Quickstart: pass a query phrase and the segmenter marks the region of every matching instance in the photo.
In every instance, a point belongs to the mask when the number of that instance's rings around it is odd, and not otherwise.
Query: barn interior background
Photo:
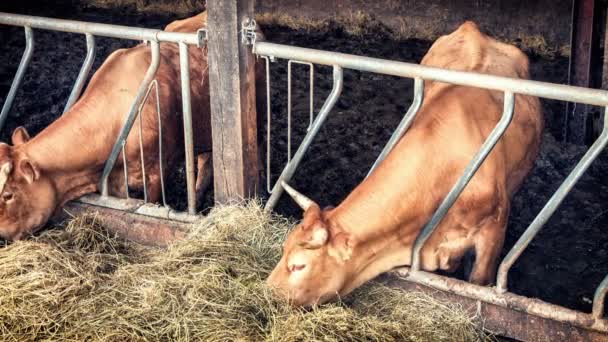
[[[269,41],[293,45],[418,63],[437,36],[451,31],[465,19],[475,20],[484,31],[521,47],[531,59],[532,79],[563,84],[568,82],[572,1],[532,1],[463,1],[434,0],[420,1],[258,0],[256,9],[259,23]],[[589,313],[594,290],[608,272],[608,176],[608,153],[604,152],[589,170],[512,270],[509,287],[514,292]],[[413,81],[346,70],[344,92],[332,114],[294,177],[293,185],[323,205],[337,204],[362,180],[409,105],[413,92]],[[37,36],[37,50],[0,140],[6,141],[15,127],[25,125],[34,135],[60,114],[86,51],[84,38],[76,35],[41,31]],[[534,170],[514,200],[505,247],[507,252],[586,150],[585,146],[564,141],[564,118],[567,104],[558,101],[543,100],[547,127],[541,152]],[[53,2],[25,0],[0,2],[0,11],[126,25],[161,28],[172,20],[205,9],[203,1],[78,0]],[[286,63],[272,63],[271,67],[272,89],[273,135],[272,176],[275,180],[286,161],[286,119]],[[24,48],[22,28],[0,27],[0,99],[6,96]],[[308,75],[305,67],[294,69],[294,145],[300,142],[308,124]],[[318,110],[331,88],[331,67],[318,67],[315,82],[315,109]],[[185,208],[185,179],[182,166],[170,180],[171,204],[178,208]],[[95,70],[110,52],[133,43],[99,37]],[[289,200],[283,199],[277,208],[278,212],[296,217],[301,213]],[[608,89],[599,72],[592,75],[591,86]],[[604,30],[598,30],[597,43],[598,56],[603,56]],[[211,207],[213,196],[211,192],[199,209]],[[259,125],[259,142],[265,142],[266,132]],[[589,108],[592,117],[599,117],[599,108]],[[605,8],[605,1],[598,1],[599,8]]]

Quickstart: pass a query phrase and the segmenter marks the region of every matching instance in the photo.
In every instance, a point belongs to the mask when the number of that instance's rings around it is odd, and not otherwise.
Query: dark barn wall
[[[544,38],[549,45],[562,47],[569,44],[572,0],[424,0],[380,0],[376,1],[358,0],[257,0],[257,11],[279,13],[295,16],[304,16],[314,19],[353,15],[358,11],[373,15],[394,30],[410,36],[431,39],[451,31],[465,20],[474,20],[487,32],[510,40],[518,39],[537,39]]]

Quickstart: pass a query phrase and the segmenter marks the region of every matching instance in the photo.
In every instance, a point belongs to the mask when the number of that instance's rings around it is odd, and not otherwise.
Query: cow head
[[[282,184],[285,189],[304,211],[303,221],[289,234],[284,244],[283,256],[267,280],[268,284],[290,300],[294,305],[310,305],[322,303],[342,294],[350,280],[348,275],[353,273],[348,262],[352,253],[352,243],[350,235],[336,226],[331,226],[326,217],[330,210],[321,210],[318,205],[283,182]]]
[[[14,146],[10,146],[4,143],[0,143],[0,237],[9,240],[17,240],[28,234],[42,227],[49,219],[55,209],[55,188],[49,178],[42,175],[36,163],[18,150],[19,146],[26,143],[29,139],[29,135],[23,127],[19,127],[13,132],[12,141]]]

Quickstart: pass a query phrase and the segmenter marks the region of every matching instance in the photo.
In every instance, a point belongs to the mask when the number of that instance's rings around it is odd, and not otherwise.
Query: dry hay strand
[[[62,230],[51,230],[32,240],[16,242],[0,249],[0,333],[3,341],[43,340],[158,341],[173,340],[184,341],[463,341],[491,340],[457,304],[441,303],[422,293],[400,291],[372,282],[339,301],[309,309],[295,308],[276,298],[263,282],[280,257],[282,241],[293,224],[286,219],[266,213],[256,201],[238,206],[218,207],[189,233],[186,239],[175,243],[165,250],[146,247],[124,241],[108,232],[92,214],[74,219]]]

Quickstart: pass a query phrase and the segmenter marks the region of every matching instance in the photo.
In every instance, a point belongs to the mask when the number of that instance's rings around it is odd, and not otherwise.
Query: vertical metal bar
[[[32,28],[25,25],[24,30],[25,28],[26,47],[11,86],[0,113],[0,130],[2,129],[6,120],[17,92],[23,80],[24,75],[31,60],[33,54],[34,46],[34,34]]]
[[[167,206],[165,189],[164,178],[164,173],[163,150],[163,142],[162,123],[162,119],[160,103],[160,94],[159,96],[160,89],[157,81],[155,79],[152,84],[156,86],[156,97],[158,124],[159,156],[159,171],[161,187],[161,192],[163,204],[165,207]]]
[[[288,88],[287,103],[288,101],[287,108],[287,162],[288,164],[291,160],[291,106],[292,108],[291,99],[291,68],[292,62],[290,59],[288,62],[288,71],[287,69],[288,74],[287,78]]]
[[[313,123],[314,117],[314,65],[311,63],[307,63],[305,64],[309,64],[310,68],[309,75],[309,109],[310,107],[309,114],[309,125],[307,129],[307,131],[311,129]]]
[[[123,141],[122,148],[123,166],[124,176],[124,180],[126,199],[130,198],[129,192],[128,179],[128,166],[125,148],[126,142],[127,141]]]
[[[179,42],[180,60],[180,71],[182,95],[183,117],[186,164],[187,188],[188,211],[191,215],[196,213],[195,175],[194,166],[194,149],[192,125],[191,97],[190,88],[189,59],[187,43]]]
[[[515,97],[513,93],[509,92],[505,92],[504,97],[504,107],[502,117],[487,138],[476,155],[467,166],[463,174],[434,213],[430,220],[424,227],[416,239],[412,254],[412,271],[420,271],[421,263],[420,253],[425,243],[447,213],[476,172],[502,136],[508,127],[513,118],[515,102]]]
[[[266,154],[266,184],[268,193],[272,193],[271,184],[271,112],[270,89],[270,59],[266,56],[261,56],[265,60],[266,74],[266,90],[267,96],[266,100],[267,118],[267,125]]]
[[[311,128],[304,138],[298,149],[293,157],[292,161],[288,164],[282,172],[273,189],[272,194],[265,206],[265,210],[272,210],[276,205],[284,190],[281,185],[281,181],[289,182],[295,172],[305,153],[325,121],[340,95],[343,87],[343,71],[341,67],[337,66],[333,66],[333,87],[327,99],[313,123]]]
[[[92,67],[95,58],[96,48],[94,36],[90,33],[86,33],[87,54],[78,75],[69,97],[63,111],[63,113],[67,112],[77,100],[81,93],[88,75]]]
[[[142,102],[140,107],[138,111],[138,127],[140,154],[140,160],[142,173],[142,177],[144,192],[144,202],[147,203],[148,201],[148,188],[146,171],[145,166],[144,154],[143,139],[142,116],[142,110],[146,100],[147,96]]]
[[[608,143],[608,116],[605,115],[603,131],[600,136],[589,149],[539,213],[534,220],[518,240],[499,266],[497,277],[497,291],[502,293],[507,291],[508,272],[512,266],[532,240],[555,211],[580,178],[602,151]],[[608,108],[607,106],[604,113],[608,113]]]
[[[603,318],[604,314],[604,307],[605,303],[606,295],[608,291],[608,276],[606,276],[600,284],[596,290],[594,295],[592,311],[592,315],[595,319],[599,319]]]
[[[139,104],[147,88],[152,81],[160,63],[160,52],[159,43],[156,41],[151,41],[150,43],[152,58],[151,63],[141,83],[135,98],[131,106],[128,114],[116,140],[104,167],[99,186],[102,196],[108,196],[108,179],[117,159],[122,147],[123,141],[126,140],[136,118],[137,110]]]
[[[366,179],[385,158],[399,141],[411,125],[419,110],[423,102],[424,90],[424,80],[420,78],[415,78],[414,83],[414,96],[413,101],[410,107],[394,132],[377,159],[374,163],[367,175]]]

